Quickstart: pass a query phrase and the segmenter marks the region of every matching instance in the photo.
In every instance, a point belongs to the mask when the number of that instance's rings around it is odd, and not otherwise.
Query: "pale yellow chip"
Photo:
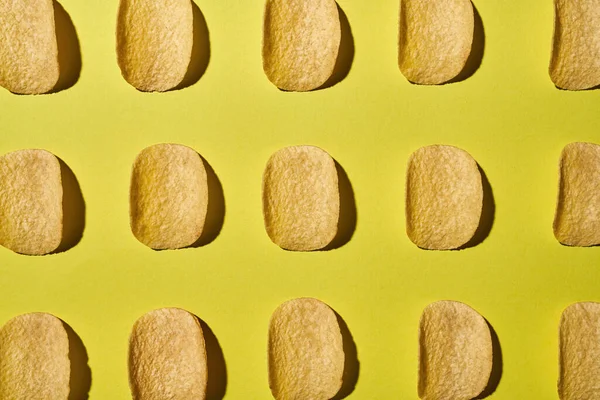
[[[268,352],[269,385],[275,400],[294,400],[298,399],[327,400],[333,398],[339,391],[342,386],[345,358],[343,347],[343,340],[337,317],[334,311],[323,302],[310,298],[299,298],[287,302],[279,306],[272,315],[269,328]]]
[[[263,68],[269,80],[280,89],[291,91],[307,91],[320,87],[332,76],[337,59],[341,40],[341,26],[336,2],[332,0],[266,0],[264,19],[263,44]]]
[[[434,145],[421,148],[412,154],[409,159],[406,182],[406,208],[407,234],[411,241],[421,248],[441,250],[454,249],[466,244],[474,235],[479,225],[483,204],[482,178],[476,161],[465,151],[452,146]]]
[[[472,48],[474,28],[474,11],[470,0],[401,0],[400,9],[399,36],[399,67],[404,76],[411,82],[419,84],[442,84],[456,77],[464,68]]]
[[[0,244],[18,253],[33,255],[40,255],[50,253],[58,248],[61,242],[63,231],[63,194],[61,172],[59,161],[54,155],[44,150],[20,150],[0,157],[0,222]]]
[[[206,398],[206,393],[208,374],[204,335],[200,324],[196,316],[184,310],[175,308],[164,308],[149,312],[135,322],[130,338],[129,357],[129,379],[133,400],[202,400]]]
[[[175,88],[183,81],[191,61],[193,44],[193,12],[191,0],[120,0],[117,27],[117,55],[122,74],[126,81],[136,88],[142,91],[165,91]]]
[[[60,74],[59,70],[58,49],[54,16],[53,0],[15,0],[0,2],[0,38],[2,38],[0,48],[0,85],[13,93],[24,94],[37,94],[46,93],[52,90],[58,82]]]
[[[130,194],[130,221],[133,234],[140,242],[154,249],[175,249],[190,246],[200,238],[206,219],[208,204],[208,194],[207,175],[203,160],[197,152],[186,146],[175,144],[158,144],[144,149],[136,158],[132,171]]]
[[[43,313],[32,313],[16,317],[7,322],[0,330],[0,399],[5,400],[68,400],[70,391],[70,383],[71,369],[69,357],[69,339],[62,321],[52,315]]]
[[[600,244],[600,145],[588,143],[571,143],[563,149],[559,165],[559,192],[553,228],[556,239],[563,244],[573,246],[590,246]]]
[[[554,37],[549,70],[551,79],[557,87],[569,90],[579,90],[591,88],[600,84],[600,4],[595,0],[554,0],[555,12]]]
[[[472,308],[462,303],[453,301],[438,301],[427,306],[424,310],[420,321],[419,340],[419,371],[418,394],[422,400],[467,400],[477,397],[486,387],[490,378],[493,362],[493,349],[491,333],[486,320]]]
[[[328,153],[314,146],[295,146],[284,148],[273,154],[268,162],[263,175],[263,211],[266,230],[272,241],[284,249],[298,251],[309,251],[324,248],[335,238],[338,228],[340,201],[337,170],[334,161]]]

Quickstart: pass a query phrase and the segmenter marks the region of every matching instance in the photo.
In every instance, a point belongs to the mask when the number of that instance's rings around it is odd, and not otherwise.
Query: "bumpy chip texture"
[[[0,2],[0,67],[0,85],[13,93],[24,94],[39,94],[51,91],[57,83],[60,76],[53,1],[51,0],[12,0]]]
[[[562,244],[573,246],[590,246],[600,244],[600,145],[588,143],[571,143],[563,149],[559,165],[559,191],[557,205],[553,227],[555,236]]]
[[[268,354],[269,368],[269,383],[274,399],[281,400],[309,399],[316,400],[327,400],[335,396],[341,388],[343,375],[345,356],[343,350],[343,339],[335,312],[321,301],[309,298],[300,298],[283,303],[273,314],[270,321]]]
[[[476,161],[465,151],[452,146],[435,145],[421,148],[411,155],[408,164],[406,187],[406,205],[407,233],[411,241],[421,248],[441,250],[454,249],[466,244],[474,235],[479,225],[483,204],[482,178]]]
[[[555,85],[560,88],[570,90],[581,90],[591,88],[600,84],[600,4],[595,0],[555,0],[555,19],[554,36],[550,67],[550,76]]]
[[[135,160],[133,167],[130,194],[130,217],[131,227],[135,237],[144,244],[154,249],[176,249],[191,245],[199,239],[203,230],[208,208],[208,193],[207,176],[204,162],[198,153],[189,147],[175,144],[159,144],[144,149]]]
[[[191,0],[121,0],[119,10],[117,26],[117,50],[118,62],[123,76],[127,82],[141,91],[165,91],[175,88],[183,81],[191,61],[193,44],[193,10]]]
[[[419,376],[418,393],[420,398],[424,400],[467,400],[477,397],[487,386],[492,369],[493,355],[493,349],[490,330],[485,319],[469,306],[455,301],[440,301],[428,305],[421,316],[419,336]]]
[[[337,6],[335,0],[266,0],[264,19],[263,46],[263,68],[269,80],[281,89],[291,91],[308,91],[322,86],[333,73],[338,55],[341,38],[341,28]]]
[[[70,392],[70,377],[69,342],[67,333],[61,320],[49,314],[41,313],[33,313],[19,316],[7,322],[0,331],[0,398],[4,400],[67,400]]]
[[[267,164],[263,177],[263,209],[266,231],[273,242],[286,250],[309,251],[326,247],[336,236],[338,227],[340,203],[337,169],[330,155],[321,149],[313,146],[295,146],[282,149],[272,155]]]
[[[44,150],[20,150],[0,157],[0,244],[18,253],[33,255],[40,255],[49,253],[57,249],[62,239],[63,227],[63,194],[60,163],[57,158],[52,154]]]
[[[573,304],[564,310],[561,318],[559,332],[559,371],[558,392],[560,400],[584,400],[600,398],[600,303],[584,302]]]
[[[470,0],[401,0],[400,9],[399,38],[399,67],[404,76],[411,82],[421,84],[439,84],[444,83],[459,75],[466,63],[472,49],[474,26],[474,11]]]
[[[130,337],[129,360],[129,378],[132,395],[134,400],[202,400],[206,398],[207,376],[207,359],[203,332],[198,320],[194,315],[184,310],[173,308],[165,308],[152,311],[144,315],[135,323]]]

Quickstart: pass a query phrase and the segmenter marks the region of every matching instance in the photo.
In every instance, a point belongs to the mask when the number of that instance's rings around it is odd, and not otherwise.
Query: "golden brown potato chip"
[[[551,79],[557,87],[569,90],[579,90],[591,88],[600,84],[600,70],[598,66],[600,62],[600,4],[594,0],[555,0],[555,21],[553,45],[549,70]]]
[[[434,145],[421,148],[411,155],[408,164],[406,187],[406,207],[407,233],[411,241],[421,248],[442,250],[455,249],[467,243],[474,235],[478,227],[482,212],[483,198],[482,178],[476,161],[465,151],[452,146]]]
[[[154,249],[175,249],[189,246],[198,240],[202,233],[207,213],[208,199],[207,175],[203,160],[197,152],[188,147],[175,144],[158,144],[144,149],[137,157],[133,165],[130,194],[130,221],[133,234],[140,242]]]
[[[70,391],[70,376],[71,369],[69,357],[69,341],[67,333],[61,320],[49,314],[41,313],[32,313],[16,317],[6,323],[0,331],[0,399],[5,400],[68,400]]]
[[[559,191],[557,205],[553,227],[555,238],[563,244],[573,246],[590,246],[600,244],[600,145],[588,143],[571,143],[563,149],[559,165]]]
[[[264,19],[263,42],[263,68],[269,80],[280,89],[291,91],[308,91],[322,86],[333,73],[339,50],[341,39],[341,26],[336,2],[332,0],[266,0]]]
[[[136,88],[142,91],[166,91],[174,88],[182,82],[187,72],[191,60],[193,44],[193,15],[192,2],[188,0],[120,0],[117,28],[117,51],[118,61],[122,74],[126,81]]]
[[[0,2],[0,37],[2,41],[0,48],[0,85],[13,93],[24,94],[37,94],[46,93],[52,90],[58,82],[59,74],[58,50],[55,25],[53,0],[19,0]]]
[[[275,399],[280,400],[308,399],[315,400],[328,400],[335,396],[342,386],[345,358],[342,335],[335,312],[323,302],[310,298],[299,298],[284,303],[277,308],[271,317],[268,342],[269,386]]]
[[[427,306],[424,310],[420,320],[419,343],[419,372],[418,395],[422,400],[468,400],[476,397],[486,388],[492,371],[493,353],[491,334],[486,320],[470,307],[462,303],[453,301],[438,301]]]
[[[175,308],[164,308],[149,312],[141,317],[134,325],[130,338],[129,357],[129,379],[133,400],[202,400],[206,398],[207,376],[207,359],[203,332],[197,317],[186,311]]]
[[[307,251],[320,249],[328,245],[336,236],[338,225],[340,205],[340,199],[337,170],[334,161],[328,153],[314,146],[294,146],[281,149],[272,155],[268,162],[263,175],[263,211],[266,230],[269,236],[274,243],[285,249],[299,251]]]
[[[400,9],[399,38],[399,67],[404,76],[411,82],[419,84],[439,84],[444,83],[454,78],[462,71],[470,54],[473,41],[474,23],[474,11],[470,0],[439,0],[433,1],[411,0],[401,0]]]
[[[0,157],[0,218],[2,222],[0,226],[0,244],[18,253],[33,255],[47,254],[57,249],[61,242],[63,230],[63,211],[62,206],[63,194],[61,172],[59,161],[55,156],[44,150],[20,150]]]

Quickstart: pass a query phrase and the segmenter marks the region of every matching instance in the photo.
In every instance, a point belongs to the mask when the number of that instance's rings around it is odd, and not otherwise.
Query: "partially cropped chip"
[[[486,321],[483,317],[470,307],[462,303],[453,301],[440,301],[428,305],[424,310],[420,320],[419,341],[419,371],[418,394],[422,400],[467,400],[475,398],[486,388],[491,374],[493,361],[493,348],[490,330]]]
[[[450,146],[435,145],[421,148],[412,154],[409,158],[406,185],[406,207],[407,233],[412,242],[421,248],[443,250],[457,248],[467,243],[474,235],[479,225],[483,203],[482,177],[476,162],[466,151]]]
[[[0,244],[18,253],[33,255],[40,255],[49,253],[57,249],[61,242],[63,230],[63,194],[61,172],[59,161],[54,155],[44,150],[20,150],[0,157]]]
[[[421,84],[439,84],[444,83],[456,77],[463,69],[471,52],[474,28],[474,11],[470,0],[437,0],[433,1],[413,0],[401,0],[400,9],[399,38],[399,66],[401,71],[410,82]]]
[[[33,313],[19,316],[7,322],[0,331],[0,398],[4,400],[65,400],[69,399],[71,369],[69,357],[69,340],[63,322],[59,319],[49,314],[41,313]]]
[[[337,169],[330,155],[321,149],[313,146],[295,146],[282,149],[272,155],[268,162],[263,175],[263,209],[266,231],[273,242],[286,250],[308,251],[324,248],[335,238],[338,227],[340,204]]]
[[[208,194],[207,175],[203,160],[197,152],[188,147],[175,144],[158,144],[144,149],[137,157],[133,166],[130,193],[130,222],[133,233],[140,242],[154,249],[174,249],[190,246],[200,238],[204,227],[208,205]]]
[[[263,46],[263,68],[269,80],[280,89],[291,91],[306,91],[318,88],[325,83],[333,73],[339,50],[341,39],[341,26],[336,2],[332,0],[266,0],[264,19]]]
[[[0,85],[12,92],[20,94],[39,94],[51,91],[57,83],[60,75],[59,71],[58,50],[54,14],[53,0],[19,0],[0,2]]]
[[[118,61],[122,74],[126,81],[136,88],[142,91],[166,91],[174,88],[182,82],[186,74],[191,61],[193,44],[193,10],[191,0],[120,0],[117,28],[117,51]]]
[[[559,189],[557,205],[553,227],[555,238],[563,244],[573,246],[590,246],[600,244],[600,145],[588,143],[571,143],[563,149],[559,165]]]
[[[310,399],[315,400],[327,400],[333,398],[341,388],[344,370],[345,356],[343,349],[343,340],[339,324],[335,312],[321,301],[310,298],[301,298],[286,302],[278,307],[272,315],[269,328],[268,351],[269,377],[269,385],[274,398],[278,400]]]
[[[144,315],[135,323],[130,337],[129,358],[129,379],[133,400],[162,400],[166,399],[181,400],[202,400],[206,398],[207,378],[207,359],[203,331],[196,316],[184,310],[173,308],[165,308],[152,311]]]
[[[600,4],[594,0],[554,0],[555,10],[555,20],[553,45],[549,71],[551,79],[557,87],[569,90],[579,90],[591,88],[600,84],[600,38]]]

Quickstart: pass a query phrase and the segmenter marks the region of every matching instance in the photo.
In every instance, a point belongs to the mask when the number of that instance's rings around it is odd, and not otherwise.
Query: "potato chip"
[[[341,40],[341,30],[340,19],[336,2],[332,0],[266,0],[263,35],[263,68],[269,80],[280,89],[291,91],[307,91],[320,87],[332,76],[337,59]]]
[[[342,386],[345,358],[343,347],[343,340],[337,317],[334,311],[321,301],[310,298],[299,298],[287,302],[279,306],[272,315],[269,328],[268,349],[269,386],[275,399],[280,400],[308,399],[315,400],[327,400],[333,398]]]
[[[61,320],[49,314],[41,313],[32,313],[16,317],[7,322],[0,331],[0,399],[5,400],[65,400],[69,399],[71,369],[69,357],[69,341],[67,333]]]
[[[19,0],[0,2],[0,37],[2,41],[0,48],[0,85],[13,93],[24,94],[39,94],[46,93],[52,90],[58,82],[60,74],[59,70],[58,51],[54,15],[53,0]]]
[[[133,165],[130,194],[130,221],[133,234],[140,242],[154,249],[174,249],[190,246],[200,238],[206,219],[208,204],[208,194],[207,175],[203,160],[197,152],[186,146],[175,144],[158,144],[144,149],[137,157]]]
[[[208,375],[207,368],[207,359],[203,332],[197,317],[186,311],[175,308],[164,308],[149,312],[135,322],[130,338],[129,357],[129,379],[133,400],[202,400],[206,398],[206,392]]]
[[[570,143],[563,149],[559,165],[559,192],[553,228],[556,239],[563,244],[573,246],[590,246],[600,244],[600,145],[588,143]]]
[[[472,49],[474,26],[474,11],[470,0],[441,0],[431,1],[409,0],[401,0],[400,9],[399,36],[399,66],[402,73],[410,82],[429,85],[445,83],[458,75],[464,68]]]
[[[61,172],[59,161],[55,156],[44,150],[20,150],[0,157],[0,229],[0,244],[18,253],[33,255],[47,254],[57,249],[61,242],[63,230],[63,194]]]
[[[427,306],[424,310],[420,321],[419,340],[419,371],[418,394],[422,400],[438,400],[442,399],[465,400],[474,398],[484,391],[490,378],[493,362],[493,347],[490,329],[485,319],[470,307],[462,303],[453,301],[438,301]]]
[[[193,15],[192,2],[188,0],[120,0],[119,11],[117,25],[117,51],[118,63],[125,80],[140,91],[165,91],[175,88],[183,81],[191,61],[193,44]]]
[[[591,88],[600,84],[600,71],[598,67],[600,63],[600,4],[594,0],[555,0],[555,20],[553,45],[549,70],[551,79],[557,87],[569,90],[579,90]]]
[[[408,164],[406,187],[406,206],[407,234],[411,241],[421,248],[441,250],[454,249],[466,244],[474,235],[478,227],[483,207],[483,197],[482,178],[476,161],[465,151],[452,146],[434,145],[421,148],[411,155]]]
[[[287,250],[304,251],[316,250],[327,246],[335,237],[337,233],[340,207],[340,197],[337,172],[335,162],[328,153],[314,146],[294,146],[281,149],[272,155],[268,162],[263,175],[263,211],[266,230],[269,236],[274,243]]]

